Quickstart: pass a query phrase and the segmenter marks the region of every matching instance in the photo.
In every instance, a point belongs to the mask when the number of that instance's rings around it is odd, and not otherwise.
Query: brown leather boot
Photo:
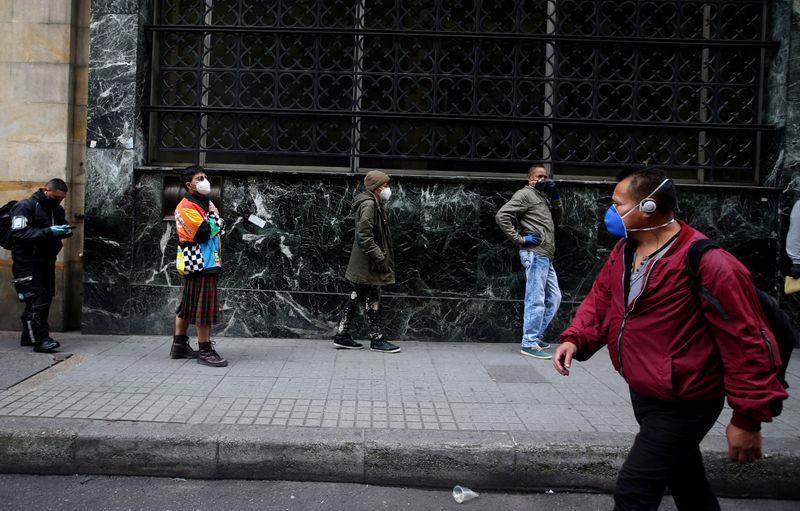
[[[197,358],[197,351],[193,350],[189,344],[189,339],[187,335],[174,335],[173,341],[170,352],[170,358],[174,359],[193,358]]]

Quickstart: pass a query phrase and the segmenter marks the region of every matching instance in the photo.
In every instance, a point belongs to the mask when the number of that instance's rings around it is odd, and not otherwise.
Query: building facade
[[[51,178],[60,178],[69,184],[70,191],[64,203],[69,222],[78,228],[59,256],[56,269],[57,292],[51,309],[50,322],[55,329],[78,329],[81,321],[82,253],[84,197],[89,35],[89,0],[58,1],[48,0],[29,2],[22,0],[8,0],[0,5],[0,133],[0,205],[28,197]],[[0,250],[0,330],[19,330],[23,306],[18,301],[12,284],[10,251]]]
[[[83,246],[82,330],[87,333],[170,333],[181,287],[174,265],[176,240],[171,214],[177,199],[177,169],[196,162],[208,168],[228,228],[223,244],[223,320],[215,335],[320,338],[330,337],[348,286],[343,277],[353,234],[350,203],[368,169],[386,170],[394,180],[389,221],[395,237],[398,283],[385,289],[384,318],[391,339],[516,342],[520,332],[524,276],[515,250],[494,224],[494,212],[523,184],[530,163],[545,162],[560,184],[565,207],[555,262],[564,298],[551,335],[567,324],[613,244],[601,224],[619,168],[647,163],[663,165],[678,182],[680,216],[723,243],[751,268],[760,286],[778,291],[787,213],[795,198],[798,151],[798,53],[800,6],[781,0],[676,1],[524,0],[501,2],[422,0],[287,1],[227,0],[97,0],[91,3],[86,144],[85,240]],[[263,227],[248,220],[253,215],[265,221]]]

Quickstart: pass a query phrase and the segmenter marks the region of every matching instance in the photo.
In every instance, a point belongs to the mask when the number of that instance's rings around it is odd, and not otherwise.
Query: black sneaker
[[[50,353],[56,351],[60,347],[60,343],[48,337],[41,341],[33,344],[33,349],[35,352],[46,353]]]
[[[396,353],[401,351],[401,348],[393,344],[386,341],[382,338],[376,341],[372,341],[370,345],[370,350],[373,351],[388,353]]]
[[[363,349],[363,345],[353,340],[350,334],[336,334],[333,341],[335,348],[340,349]]]
[[[200,364],[215,367],[224,367],[228,365],[228,362],[215,351],[213,347],[213,342],[200,344],[200,348],[197,352],[197,362]]]

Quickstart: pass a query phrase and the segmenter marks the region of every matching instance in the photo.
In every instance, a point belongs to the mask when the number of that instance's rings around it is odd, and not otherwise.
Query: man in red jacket
[[[619,475],[615,495],[615,510],[657,510],[666,488],[670,488],[678,509],[720,509],[707,480],[699,445],[720,414],[725,395],[734,413],[727,429],[730,459],[744,463],[761,457],[760,423],[772,421],[771,406],[788,396],[775,377],[779,365],[778,346],[762,312],[749,272],[737,259],[722,249],[705,252],[699,268],[702,285],[721,301],[729,317],[722,318],[715,307],[689,286],[685,260],[691,243],[706,236],[673,216],[676,200],[674,184],[659,169],[643,169],[620,174],[605,221],[610,233],[624,238],[615,246],[568,328],[561,335],[561,345],[554,354],[553,365],[558,372],[567,377],[572,360],[584,361],[606,345],[613,365],[629,384],[632,405],[640,430]]]

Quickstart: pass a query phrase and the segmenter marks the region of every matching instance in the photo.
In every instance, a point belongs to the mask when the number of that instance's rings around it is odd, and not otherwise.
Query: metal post
[[[354,37],[354,74],[353,97],[353,104],[352,109],[354,113],[352,120],[353,123],[352,132],[350,168],[351,173],[358,173],[360,166],[360,144],[361,120],[358,114],[361,109],[362,97],[363,93],[362,86],[363,58],[363,53],[364,35],[360,32],[364,27],[364,0],[360,0],[356,8],[356,23],[355,25],[356,33]]]
[[[701,130],[698,134],[698,164],[697,179],[699,183],[704,183],[707,176],[704,166],[708,164],[708,154],[706,150],[707,138],[707,134],[705,130]],[[705,124],[709,119],[709,113],[706,105],[709,98],[709,92],[707,87],[702,87],[700,91],[700,100],[699,121]],[[700,78],[703,83],[709,82],[709,64],[710,54],[708,46],[702,48]],[[710,39],[711,35],[710,29],[711,13],[711,6],[706,4],[703,8],[703,39]]]
[[[208,106],[209,85],[210,81],[208,71],[211,61],[211,49],[212,37],[209,31],[203,37],[203,42],[201,51],[203,52],[203,67],[201,71],[200,120],[199,124],[200,128],[199,147],[197,162],[199,166],[206,166],[207,154],[208,120],[207,115],[202,113],[203,107]],[[208,26],[212,25],[213,0],[205,0],[204,24]]]
[[[545,45],[544,95],[543,116],[546,118],[553,118],[555,97],[555,49],[553,41],[548,40]],[[543,125],[542,130],[542,162],[548,170],[552,179],[554,170],[552,164],[553,123]],[[556,32],[556,0],[548,0],[547,5],[547,10],[546,33],[553,36]]]

